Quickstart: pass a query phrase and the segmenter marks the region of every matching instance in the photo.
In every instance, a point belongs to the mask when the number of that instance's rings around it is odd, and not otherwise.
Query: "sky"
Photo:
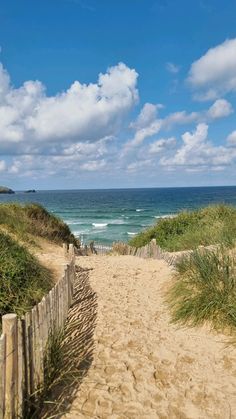
[[[17,189],[71,189],[94,188],[156,187],[236,185],[236,2],[231,0],[82,0],[1,0],[0,11],[0,184]]]

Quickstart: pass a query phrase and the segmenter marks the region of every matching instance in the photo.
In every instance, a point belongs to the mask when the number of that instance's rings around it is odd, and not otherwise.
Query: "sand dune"
[[[210,332],[207,328],[181,328],[170,323],[170,315],[164,301],[164,293],[169,284],[172,274],[171,270],[164,261],[145,260],[129,256],[95,256],[78,258],[78,264],[84,268],[92,269],[89,273],[91,286],[97,294],[98,315],[94,338],[95,345],[92,364],[76,395],[68,413],[62,418],[109,418],[113,419],[138,418],[182,418],[200,419],[205,418],[236,418],[236,347],[226,345],[227,340],[225,336]]]

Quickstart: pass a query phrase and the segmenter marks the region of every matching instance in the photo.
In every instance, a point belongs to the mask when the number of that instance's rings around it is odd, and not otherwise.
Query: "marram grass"
[[[41,300],[44,295],[51,289],[52,283],[51,274],[46,268],[42,266],[34,256],[29,253],[27,249],[20,245],[8,235],[0,232],[0,316],[13,312],[21,315],[30,309],[34,305]]]
[[[214,251],[200,250],[202,251],[195,251],[189,256],[185,256],[177,263],[176,268],[177,271],[174,283],[168,292],[167,299],[171,309],[173,321],[192,326],[201,325],[208,321],[214,328],[222,330],[226,328],[235,329],[236,325],[236,262],[235,258],[225,247],[221,246],[220,248]]]
[[[129,241],[130,246],[141,247],[145,245],[155,238],[160,247],[168,251],[178,251],[197,248],[199,245],[205,246],[222,243],[231,248],[235,243],[236,235],[236,208],[232,206],[222,204],[220,205],[212,205],[198,210],[190,211],[184,211],[172,218],[159,220],[154,226],[142,232]]]
[[[16,237],[22,241],[28,241],[29,236],[41,237],[60,244],[64,242],[69,243],[78,244],[78,241],[71,232],[67,224],[53,214],[49,213],[44,207],[38,204],[32,203],[21,205],[17,203],[0,204],[0,228],[9,231],[9,233],[13,233]]]

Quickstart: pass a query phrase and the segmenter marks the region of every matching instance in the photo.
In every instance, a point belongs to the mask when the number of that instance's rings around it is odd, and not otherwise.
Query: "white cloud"
[[[207,113],[210,118],[213,119],[217,119],[219,118],[226,117],[233,113],[233,109],[232,106],[227,100],[223,99],[219,99],[214,102],[214,103],[209,109]]]
[[[203,56],[192,64],[189,72],[188,81],[191,86],[197,91],[194,98],[201,100],[209,100],[214,99],[228,92],[236,90],[236,38],[227,40],[221,44],[208,50]]]
[[[151,159],[144,159],[146,160],[142,160],[130,163],[129,165],[128,163],[127,170],[129,172],[133,172],[140,171],[140,170],[148,168],[152,166],[153,162]]]
[[[196,121],[199,117],[200,113],[196,112],[187,113],[186,111],[179,111],[169,114],[164,120],[163,118],[162,126],[167,129],[168,129],[176,125],[182,125],[191,123]]]
[[[130,127],[138,130],[146,127],[150,125],[157,117],[157,113],[158,109],[162,109],[164,105],[158,104],[155,105],[150,103],[146,103],[141,110],[137,118],[134,122],[130,124]]]
[[[236,130],[235,130],[230,134],[228,135],[227,140],[227,144],[230,146],[236,146]]]
[[[18,154],[63,154],[65,150],[79,143],[89,142],[94,143],[108,137],[117,134],[123,125],[128,113],[137,102],[138,98],[138,92],[136,87],[138,75],[135,70],[130,69],[125,64],[121,63],[116,66],[109,68],[106,73],[99,75],[97,84],[85,84],[75,81],[68,90],[51,97],[46,96],[45,87],[38,81],[27,81],[20,88],[16,89],[11,86],[8,74],[0,64],[0,149],[1,153]]]
[[[166,65],[166,67],[167,71],[173,74],[177,74],[179,72],[180,68],[179,66],[171,62],[167,62]]]
[[[216,170],[216,167],[225,167],[233,162],[236,157],[236,150],[222,146],[216,146],[209,141],[208,136],[208,124],[202,123],[197,125],[196,129],[193,133],[187,132],[182,135],[183,143],[177,150],[174,156],[170,157],[162,157],[160,162],[162,166],[174,168],[181,167],[190,170],[194,168],[198,171],[208,169],[212,169]]]
[[[175,126],[181,125],[185,125],[203,121],[206,122],[229,116],[233,111],[232,105],[226,99],[217,99],[209,109],[205,109],[201,111],[188,113],[185,110],[172,113],[163,118],[159,118],[157,114],[157,109],[163,106],[161,105],[145,104],[135,122],[133,122],[130,126],[136,130],[136,131],[132,139],[127,142],[124,147],[123,154],[124,155],[141,145],[145,139],[153,136],[157,134],[162,130],[169,130]]]
[[[162,121],[157,119],[158,120],[153,121],[150,125],[144,128],[137,130],[137,131],[134,136],[134,138],[127,143],[125,147],[125,150],[128,151],[134,147],[136,147],[143,143],[143,142],[147,137],[151,137],[159,132],[162,126]]]
[[[81,165],[80,168],[81,170],[90,171],[96,171],[101,170],[105,168],[106,164],[105,160],[98,161],[96,160],[90,161],[89,159],[89,161]]]
[[[0,172],[2,172],[6,171],[7,166],[6,165],[6,164],[4,160],[0,160]]]
[[[91,143],[87,141],[85,142],[78,142],[69,146],[64,149],[63,154],[67,156],[76,156],[77,160],[79,158],[83,158],[89,156],[94,158],[98,158],[108,153],[107,144],[110,140],[111,141],[112,137],[105,137],[105,138],[94,143]]]
[[[164,139],[164,138],[153,142],[149,147],[149,153],[154,154],[160,153],[164,150],[166,149],[173,148],[176,144],[176,139],[173,137],[169,137],[171,138]]]

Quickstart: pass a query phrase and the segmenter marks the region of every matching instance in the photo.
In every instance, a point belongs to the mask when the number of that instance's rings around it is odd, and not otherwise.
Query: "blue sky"
[[[34,1],[2,0],[0,10],[0,182],[16,189],[33,188],[43,189],[64,188],[85,188],[187,186],[236,184],[236,5],[235,1],[205,0],[194,1],[154,0],[49,0]]]

